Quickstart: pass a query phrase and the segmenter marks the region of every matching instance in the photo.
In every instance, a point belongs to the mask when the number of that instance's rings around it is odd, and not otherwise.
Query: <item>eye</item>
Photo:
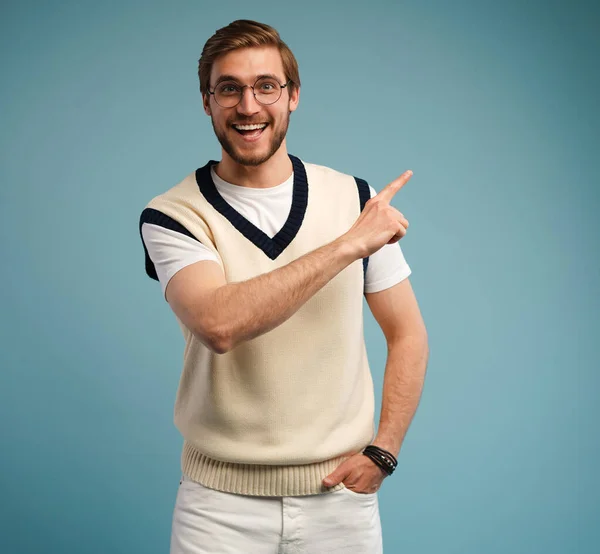
[[[270,93],[275,92],[279,88],[277,83],[273,81],[261,81],[259,84],[259,90],[264,93]]]
[[[218,93],[224,95],[231,95],[239,93],[240,89],[239,86],[234,83],[222,83],[218,86],[217,91]]]

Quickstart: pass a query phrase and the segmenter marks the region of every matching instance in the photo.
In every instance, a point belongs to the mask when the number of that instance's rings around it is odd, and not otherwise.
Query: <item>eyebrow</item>
[[[215,82],[215,86],[223,81],[234,81],[238,83],[242,81],[236,77],[228,74],[224,74],[219,77]],[[255,77],[254,82],[259,79],[264,78],[272,78],[280,82],[280,78],[274,74],[269,73],[265,74],[261,74]]]

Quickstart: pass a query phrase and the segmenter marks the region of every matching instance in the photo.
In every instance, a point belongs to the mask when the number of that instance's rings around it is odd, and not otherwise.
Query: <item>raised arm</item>
[[[225,353],[244,341],[257,337],[280,325],[295,313],[303,304],[346,267],[355,261],[370,255],[384,245],[398,240],[405,235],[408,223],[402,214],[389,205],[390,200],[409,178],[411,174],[407,172],[384,188],[380,193],[369,200],[352,228],[337,239],[305,255],[282,267],[242,282],[227,283],[218,262],[202,261],[183,268],[171,278],[165,292],[167,300],[180,320],[210,348],[217,353]]]

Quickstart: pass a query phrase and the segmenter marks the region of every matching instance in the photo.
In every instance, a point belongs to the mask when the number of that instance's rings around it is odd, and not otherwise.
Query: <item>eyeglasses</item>
[[[225,81],[218,83],[213,91],[208,90],[209,94],[213,95],[218,105],[225,108],[229,108],[237,106],[242,99],[244,88],[248,87],[252,89],[254,96],[258,103],[265,105],[271,105],[278,101],[281,96],[283,89],[293,82],[290,80],[283,85],[273,78],[269,77],[258,78],[254,85],[240,85],[234,81]]]

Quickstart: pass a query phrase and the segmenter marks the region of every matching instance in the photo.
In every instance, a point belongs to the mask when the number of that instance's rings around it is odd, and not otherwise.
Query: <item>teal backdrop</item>
[[[287,139],[290,153],[366,179],[378,190],[409,167],[415,175],[392,202],[411,221],[401,245],[413,272],[410,278],[427,325],[431,353],[422,401],[402,448],[396,473],[385,481],[379,495],[386,554],[590,554],[600,552],[599,262],[599,8],[591,2],[445,1],[367,2],[96,2],[3,2],[1,22],[0,229],[1,235],[0,310],[0,553],[5,554],[158,554],[168,552],[172,512],[180,474],[181,437],[171,421],[183,354],[183,337],[157,283],[146,276],[137,218],[148,201],[221,152],[207,116],[202,112],[196,69],[203,44],[216,29],[242,17],[273,24],[298,57],[303,85],[299,110],[293,114]],[[365,301],[365,333],[379,411],[387,344]]]

